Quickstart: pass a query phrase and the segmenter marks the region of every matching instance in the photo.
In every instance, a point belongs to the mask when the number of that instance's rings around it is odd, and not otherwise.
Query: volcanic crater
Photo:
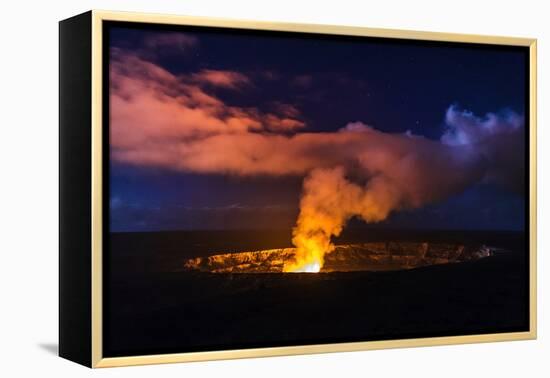
[[[424,266],[453,263],[475,260],[494,255],[494,249],[483,245],[470,245],[443,243],[421,242],[371,242],[367,243],[336,245],[334,250],[325,255],[324,263],[319,272],[385,271],[410,269]],[[184,264],[185,270],[215,273],[282,273],[285,263],[293,262],[297,248],[279,248],[265,250],[232,252],[215,254],[207,257],[197,257],[187,260]]]

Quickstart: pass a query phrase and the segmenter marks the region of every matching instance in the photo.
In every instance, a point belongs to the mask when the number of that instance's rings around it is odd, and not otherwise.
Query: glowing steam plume
[[[315,169],[304,181],[303,195],[300,204],[300,212],[296,226],[293,231],[293,243],[297,249],[294,261],[285,265],[283,271],[288,272],[319,272],[324,263],[324,255],[334,250],[331,238],[340,234],[345,224],[352,216],[359,215],[367,222],[382,220],[386,218],[392,205],[391,196],[387,195],[383,198],[376,198],[375,193],[376,180],[370,182],[366,189],[345,179],[343,166],[330,169]]]

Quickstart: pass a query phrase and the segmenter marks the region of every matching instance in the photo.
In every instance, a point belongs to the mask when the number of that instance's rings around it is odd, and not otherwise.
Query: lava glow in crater
[[[187,260],[184,265],[185,270],[190,270],[213,273],[299,273],[373,271],[382,271],[401,270],[440,264],[473,261],[494,255],[494,249],[483,245],[468,245],[449,243],[415,242],[396,241],[381,241],[364,243],[335,245],[332,251],[324,255],[324,259],[320,260],[314,256],[307,256],[303,251],[299,256],[297,248],[283,248],[264,250],[225,253],[202,257],[198,257]]]
[[[316,273],[320,272],[321,268],[321,265],[317,262],[311,262],[311,263],[303,265],[292,270],[287,271],[287,272],[294,273]]]
[[[332,251],[335,247],[330,243],[330,239],[321,235],[312,235],[307,233],[296,227],[294,230],[294,235],[293,242],[296,247],[295,253],[292,260],[284,263],[283,272],[294,273],[302,272],[313,273],[319,273],[324,264],[324,257],[326,253]]]

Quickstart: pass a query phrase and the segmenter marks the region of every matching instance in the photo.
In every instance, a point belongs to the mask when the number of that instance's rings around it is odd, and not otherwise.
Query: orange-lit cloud
[[[290,104],[277,103],[272,113],[264,113],[256,108],[235,107],[227,104],[185,76],[176,76],[155,64],[113,49],[111,68],[111,144],[115,160],[138,165],[156,165],[168,169],[194,172],[248,175],[305,175],[315,168],[331,167],[342,165],[353,171],[360,167],[364,175],[373,176],[383,173],[392,176],[399,173],[399,179],[433,181],[429,172],[447,168],[459,170],[453,176],[461,176],[462,168],[469,168],[470,163],[487,175],[490,163],[497,165],[493,154],[500,155],[500,143],[508,136],[514,137],[523,131],[523,118],[514,113],[502,115],[490,114],[481,119],[451,106],[446,113],[447,129],[440,142],[407,134],[388,134],[358,122],[352,123],[335,132],[306,132],[298,110]]]
[[[250,81],[248,77],[240,73],[234,71],[220,70],[215,70],[205,69],[191,75],[192,80],[200,84],[209,84],[214,86],[235,89],[245,85],[249,85]]]
[[[133,55],[129,55],[117,49],[113,49],[111,53],[110,79],[111,85],[110,105],[111,111],[111,143],[116,157],[141,155],[146,165],[148,161],[158,161],[165,165],[175,157],[171,155],[178,152],[177,144],[184,146],[188,140],[196,141],[200,138],[265,130],[283,130],[288,131],[305,125],[295,117],[299,115],[295,110],[289,117],[288,110],[265,114],[254,108],[248,108],[229,106],[216,97],[206,92],[202,85],[212,83],[212,77],[217,77],[216,84],[230,87],[249,80],[243,74],[209,70],[206,77],[203,72],[189,77],[177,76],[154,64]]]

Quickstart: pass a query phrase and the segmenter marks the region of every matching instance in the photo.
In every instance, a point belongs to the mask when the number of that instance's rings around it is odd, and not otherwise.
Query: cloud
[[[254,131],[289,130],[305,126],[302,122],[279,111],[272,113],[262,113],[258,109],[232,106],[225,103],[205,90],[204,85],[209,85],[198,80],[195,74],[178,76],[153,63],[119,49],[112,49],[110,71],[111,144],[115,159],[119,158],[131,162],[136,158],[152,164],[166,165],[180,153],[185,153],[185,142],[201,140],[208,136],[229,135]],[[231,78],[232,82],[244,82],[248,80],[243,74],[234,73],[230,75],[225,71],[217,71],[209,70],[205,80],[217,80],[218,84],[229,85],[229,81],[223,82],[220,77]],[[198,77],[205,78],[200,72]],[[221,76],[216,74],[222,72]]]
[[[296,119],[290,118],[291,117],[286,118],[282,118],[276,115],[272,114],[267,114],[264,119],[265,126],[271,131],[278,132],[292,132],[305,127],[305,123]]]
[[[336,132],[302,132],[287,134],[287,131],[303,128],[303,122],[297,119],[298,110],[291,105],[280,103],[272,113],[263,113],[256,108],[235,107],[206,92],[200,85],[190,83],[188,77],[174,75],[160,67],[135,56],[114,51],[111,68],[111,130],[113,157],[117,161],[139,165],[155,165],[168,169],[201,173],[221,173],[239,175],[306,175],[313,169],[341,165],[352,168],[360,165],[369,175],[394,168],[399,164],[410,165],[409,170],[426,165],[421,176],[427,176],[430,169],[458,169],[469,166],[470,159],[488,176],[487,166],[492,160],[495,166],[499,158],[490,155],[501,150],[498,141],[505,136],[516,136],[524,130],[521,116],[510,112],[505,116],[490,114],[481,119],[451,106],[446,115],[447,129],[440,142],[409,134],[388,134],[358,122],[350,123]],[[469,143],[455,142],[465,138],[467,132]]]
[[[459,109],[456,105],[452,105],[447,110],[445,118],[447,129],[441,138],[442,143],[453,146],[469,146],[477,151],[485,160],[488,168],[483,181],[498,184],[518,193],[524,193],[525,189],[525,137],[524,117],[510,110],[505,110],[498,113],[488,113],[483,117],[479,117],[469,111]]]
[[[441,138],[442,142],[449,145],[466,145],[470,144],[481,143],[496,136],[500,136],[508,134],[514,134],[523,128],[524,117],[517,114],[510,110],[501,112],[501,114],[492,113],[488,113],[483,117],[478,117],[470,111],[459,109],[457,105],[451,105],[447,110],[445,117],[445,121],[448,128]]]
[[[246,85],[250,85],[251,83],[250,79],[243,74],[234,71],[218,70],[205,69],[191,75],[191,79],[195,82],[202,84],[206,84],[218,87],[236,89]]]
[[[195,56],[194,52],[199,48],[199,39],[191,34],[183,32],[168,32],[170,31],[154,32],[150,31],[145,33],[138,33],[135,37],[128,40],[120,40],[116,37],[110,41],[111,47],[111,51],[116,50],[123,51],[122,49],[130,47],[133,54],[148,61],[157,61],[162,58],[177,58],[181,60],[186,60],[191,59]]]
[[[295,107],[296,106],[290,104],[277,101],[275,101],[271,104],[273,108],[276,112],[277,112],[288,117],[299,117],[300,113],[299,109]]]

